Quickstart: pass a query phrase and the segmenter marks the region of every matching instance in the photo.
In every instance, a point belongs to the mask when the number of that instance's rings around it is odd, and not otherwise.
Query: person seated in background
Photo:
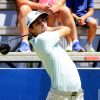
[[[23,35],[25,35],[29,33],[28,28],[25,23],[25,18],[27,14],[31,11],[36,9],[37,10],[42,10],[47,12],[48,10],[49,12],[50,7],[51,6],[37,3],[37,0],[29,1],[31,0],[16,0],[16,3],[18,11],[18,16],[17,14],[18,18],[17,17],[18,21],[18,26],[20,30],[20,34]],[[22,52],[30,52],[31,51],[30,46],[28,40],[28,36],[26,36],[22,38],[22,41],[19,48],[18,47],[17,51]]]
[[[49,15],[47,19],[48,25],[50,26],[54,26],[55,18],[53,20],[53,17],[56,17],[58,19],[58,23],[60,23],[62,19],[64,25],[70,27],[71,29],[71,31],[70,38],[71,36],[73,43],[72,42],[73,49],[71,46],[71,50],[72,52],[72,48],[74,51],[84,51],[84,49],[80,46],[77,36],[77,32],[75,24],[73,18],[69,9],[69,8],[64,5],[65,4],[65,0],[59,0],[59,3],[58,0],[55,2],[53,3],[55,4],[50,4],[49,2],[45,3],[40,3],[42,2],[36,3],[37,1],[21,0],[16,0],[17,2],[17,6],[19,10],[19,26],[21,34],[24,35],[28,33],[29,33],[27,26],[26,27],[24,20],[25,22],[25,18],[27,14],[31,11],[35,9],[39,11],[44,11],[48,13]],[[22,42],[19,48],[18,47],[18,51],[23,52],[31,51],[30,48],[28,41],[28,36],[22,38]],[[50,0],[48,1],[52,2]]]
[[[92,43],[95,37],[97,28],[97,23],[96,18],[95,20],[92,16],[94,12],[94,0],[67,0],[66,4],[70,9],[72,13],[72,15],[74,19],[77,26],[89,27],[88,28],[88,35],[86,45],[84,47],[86,52],[95,52],[94,47],[93,49]]]
[[[51,79],[51,88],[47,97],[46,100],[84,100],[83,93],[81,85],[80,77],[76,67],[74,63],[68,55],[66,51],[59,45],[59,41],[60,41],[62,37],[66,37],[67,35],[71,33],[71,29],[69,27],[63,26],[53,27],[49,27],[48,28],[46,19],[48,15],[49,14],[37,11],[33,11],[29,13],[25,19],[25,21],[29,29],[30,33],[32,33],[33,37],[30,42],[31,42],[33,46],[35,51],[42,62],[47,72]]]
[[[48,26],[53,26],[51,27],[55,26],[55,22],[58,26],[59,25],[63,24],[62,23],[62,19],[60,14],[49,14],[47,21]],[[43,5],[47,4],[51,6],[51,8],[53,4],[54,6],[56,4],[58,6],[63,6],[65,4],[60,5],[59,3],[56,3],[56,0],[39,0],[39,2],[37,3],[41,4],[45,4]],[[49,11],[49,13],[50,13],[50,12]],[[52,12],[51,11],[51,13],[52,13]],[[56,22],[57,22],[58,23],[56,23]]]

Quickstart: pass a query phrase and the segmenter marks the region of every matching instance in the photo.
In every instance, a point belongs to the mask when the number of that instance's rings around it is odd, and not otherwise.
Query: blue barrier
[[[95,69],[89,68],[91,69],[79,69],[80,76],[81,78],[82,86],[84,90],[84,97],[85,99],[83,100],[100,100],[100,69]]]
[[[0,69],[0,100],[45,100],[48,92],[50,88],[50,79],[45,70],[43,69],[29,69],[25,68],[27,69]],[[100,100],[100,77],[99,79],[100,73],[100,69],[78,69],[81,78],[82,84],[82,86],[84,90],[85,96],[84,94],[85,100]]]
[[[0,69],[0,100],[45,100],[45,99],[47,95],[47,91],[49,91],[50,84],[50,80],[46,72],[44,71],[46,70],[41,69],[37,70],[31,69]]]

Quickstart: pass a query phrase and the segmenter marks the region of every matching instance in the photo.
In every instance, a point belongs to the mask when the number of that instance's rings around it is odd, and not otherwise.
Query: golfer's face
[[[34,33],[39,33],[37,35],[45,31],[46,31],[47,27],[47,25],[46,18],[42,19],[44,18],[39,18],[34,22],[33,27],[33,29]]]

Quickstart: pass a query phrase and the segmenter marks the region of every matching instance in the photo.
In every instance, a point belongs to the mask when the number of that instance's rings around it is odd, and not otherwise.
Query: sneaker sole
[[[17,52],[25,52],[23,53],[27,52],[25,53],[29,52],[33,52],[30,50],[26,51],[22,51],[18,50]]]
[[[72,52],[72,50],[66,50],[66,52]]]
[[[77,51],[73,50],[75,52],[85,52],[85,50],[81,50]]]

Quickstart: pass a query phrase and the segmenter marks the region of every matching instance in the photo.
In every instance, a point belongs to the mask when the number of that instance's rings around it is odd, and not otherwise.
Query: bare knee
[[[71,15],[71,12],[69,8],[64,6],[65,7],[61,7],[60,12],[63,16],[63,14],[70,15]]]
[[[93,20],[89,22],[88,21],[88,26],[91,28],[97,29],[97,21],[95,19]]]
[[[21,16],[25,16],[30,12],[32,11],[31,7],[27,5],[22,5],[19,10]]]

